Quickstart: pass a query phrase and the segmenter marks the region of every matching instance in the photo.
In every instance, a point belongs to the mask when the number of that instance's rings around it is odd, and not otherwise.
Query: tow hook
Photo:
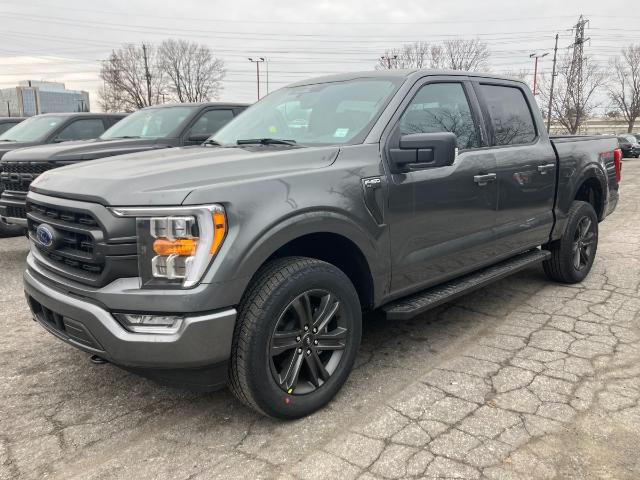
[[[90,356],[90,362],[96,365],[100,365],[104,364],[109,363],[108,360],[105,359],[95,354]]]

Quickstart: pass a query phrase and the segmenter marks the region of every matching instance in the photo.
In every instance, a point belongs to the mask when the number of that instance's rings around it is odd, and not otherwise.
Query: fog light
[[[180,328],[184,319],[184,316],[172,315],[133,314],[116,313],[114,315],[119,322],[128,330],[137,333],[150,333],[171,334],[177,332]]]

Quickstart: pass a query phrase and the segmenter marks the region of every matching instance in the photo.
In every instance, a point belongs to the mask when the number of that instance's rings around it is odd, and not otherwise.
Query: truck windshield
[[[180,127],[193,112],[200,107],[194,106],[173,106],[171,107],[163,107],[143,109],[136,112],[126,117],[104,132],[100,139],[107,140],[129,138],[143,138],[148,139],[169,137],[174,131]]]
[[[263,140],[262,144],[274,144],[274,140],[285,140],[298,145],[320,145],[353,144],[362,142],[373,122],[401,83],[403,79],[375,78],[360,78],[346,81],[331,82],[283,88],[267,96],[228,124],[212,137],[213,141],[225,146],[247,143],[249,139]]]
[[[39,141],[47,136],[63,122],[64,117],[58,116],[38,116],[32,117],[13,127],[0,136],[0,141],[9,142],[34,142]]]

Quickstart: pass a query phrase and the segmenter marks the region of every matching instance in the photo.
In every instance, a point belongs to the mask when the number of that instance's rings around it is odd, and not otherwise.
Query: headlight
[[[137,217],[138,256],[139,270],[143,285],[148,287],[173,285],[179,287],[187,288],[196,285],[201,279],[212,260],[219,250],[226,236],[227,226],[225,210],[221,205],[210,205],[198,207],[155,208],[115,208],[111,211],[118,216]]]

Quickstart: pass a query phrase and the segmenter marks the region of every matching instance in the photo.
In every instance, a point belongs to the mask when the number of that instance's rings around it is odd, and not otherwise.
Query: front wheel
[[[239,307],[233,342],[229,376],[231,391],[246,405],[266,415],[283,419],[293,419],[303,417],[326,405],[338,392],[346,380],[353,366],[361,338],[361,310],[358,296],[351,282],[343,272],[329,263],[305,257],[288,257],[273,261],[263,267],[249,286]]]
[[[543,263],[545,273],[551,280],[567,283],[577,283],[583,280],[591,270],[596,254],[598,242],[598,220],[597,215],[592,205],[586,202],[574,201],[569,212],[563,237],[547,246],[551,252],[551,258]]]

